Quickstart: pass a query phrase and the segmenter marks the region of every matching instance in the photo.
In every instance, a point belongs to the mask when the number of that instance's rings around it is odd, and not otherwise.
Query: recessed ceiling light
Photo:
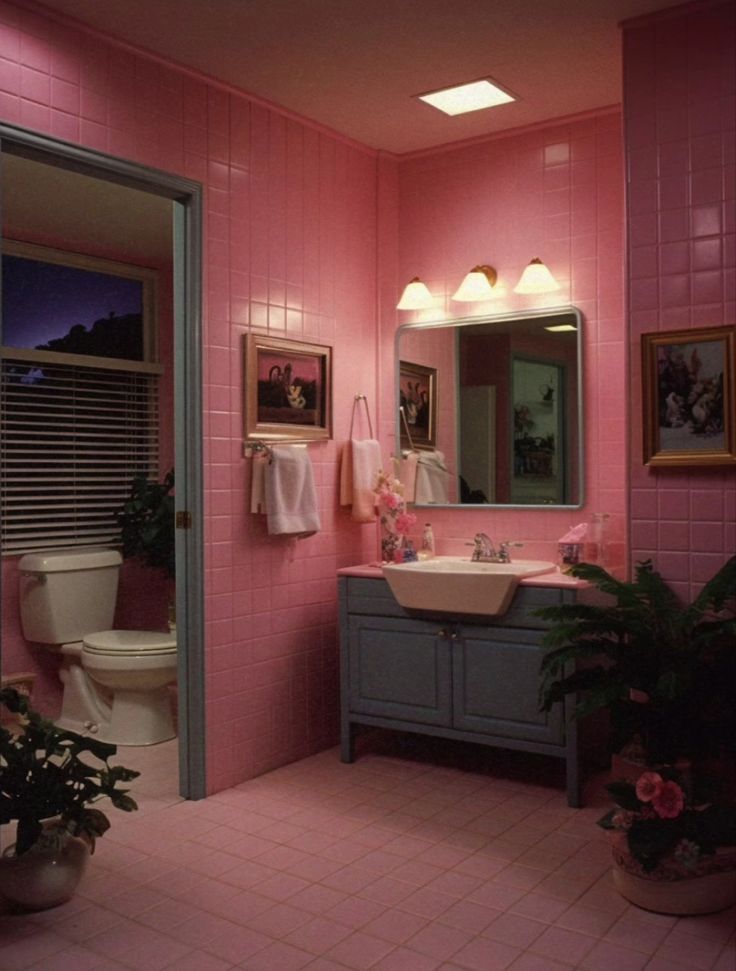
[[[444,112],[449,115],[454,115],[479,110],[514,101],[515,98],[488,80],[484,79],[417,96],[422,100]]]
[[[560,325],[546,326],[545,325],[544,329],[551,332],[566,332],[570,331],[575,332],[577,327],[571,324],[558,324]]]

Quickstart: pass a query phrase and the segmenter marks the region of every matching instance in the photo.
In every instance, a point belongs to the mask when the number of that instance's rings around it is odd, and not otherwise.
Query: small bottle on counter
[[[430,523],[425,523],[422,536],[421,546],[421,550],[424,555],[424,558],[432,558],[435,554],[435,542],[432,527]]]
[[[403,563],[416,562],[418,558],[417,552],[414,548],[412,541],[407,538],[403,553]]]

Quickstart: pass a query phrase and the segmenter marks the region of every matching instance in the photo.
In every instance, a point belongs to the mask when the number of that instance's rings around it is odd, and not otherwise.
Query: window
[[[158,377],[162,367],[152,362],[155,277],[154,272],[24,244],[3,243],[3,346],[0,373],[1,460],[0,503],[3,554],[13,554],[35,549],[115,542],[118,535],[115,513],[126,499],[134,476],[158,477]]]

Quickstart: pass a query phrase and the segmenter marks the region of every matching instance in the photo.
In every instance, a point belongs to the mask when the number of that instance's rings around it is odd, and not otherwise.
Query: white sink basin
[[[468,558],[441,556],[427,560],[409,563],[384,565],[383,572],[396,599],[403,607],[411,609],[466,614],[499,615],[508,609],[520,579],[552,572],[557,568],[549,561],[519,560],[509,563],[472,562]]]

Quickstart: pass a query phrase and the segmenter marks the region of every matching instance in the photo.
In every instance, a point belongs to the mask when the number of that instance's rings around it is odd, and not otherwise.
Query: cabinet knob
[[[448,633],[446,629],[442,628],[443,629],[439,629],[437,633],[437,637],[444,638],[448,637]]]
[[[453,641],[457,641],[459,637],[460,636],[456,633],[458,632],[454,632],[450,635],[450,639]]]

